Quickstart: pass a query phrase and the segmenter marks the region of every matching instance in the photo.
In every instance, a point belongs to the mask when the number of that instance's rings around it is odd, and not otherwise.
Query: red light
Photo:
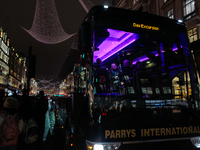
[[[103,116],[107,114],[103,112],[102,113]]]

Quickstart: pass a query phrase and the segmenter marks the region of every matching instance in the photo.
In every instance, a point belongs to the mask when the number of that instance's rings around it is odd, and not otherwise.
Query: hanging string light
[[[94,6],[96,6],[89,0],[79,0],[79,1],[87,13],[88,13],[90,9]]]
[[[57,12],[54,0],[37,0],[36,2],[36,6],[34,18],[32,26],[30,30],[28,30],[22,27],[25,31],[26,31],[33,37],[40,42],[47,44],[56,44],[64,41],[68,39],[77,33],[71,34],[69,34],[64,31],[60,22]]]

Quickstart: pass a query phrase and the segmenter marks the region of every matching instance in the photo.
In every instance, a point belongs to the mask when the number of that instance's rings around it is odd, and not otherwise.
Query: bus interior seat
[[[152,72],[142,71],[138,71],[134,74],[133,79],[133,87],[137,95],[144,95],[148,94],[149,95],[153,95],[154,93],[154,91],[152,81],[152,76],[153,76],[159,72]]]
[[[169,75],[156,75],[154,76],[152,81],[154,86],[155,92],[156,95],[160,95],[164,97],[171,98],[172,98],[172,82],[170,78],[169,79]]]
[[[124,82],[124,84],[127,94],[135,94],[135,92],[133,86],[133,81],[130,77],[129,75],[125,75],[123,76]]]

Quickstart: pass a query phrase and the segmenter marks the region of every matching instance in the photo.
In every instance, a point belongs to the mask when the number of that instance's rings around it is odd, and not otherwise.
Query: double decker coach
[[[199,106],[199,84],[194,60],[191,51],[186,28],[183,23],[180,23],[176,20],[141,12],[117,8],[98,6],[94,6],[88,13],[79,29],[77,41],[78,52],[77,61],[74,68],[74,82],[76,89],[72,97],[72,108],[69,116],[70,122],[68,133],[72,135],[69,140],[73,149],[98,150],[124,150],[135,149],[139,150],[148,149],[156,150],[161,149],[172,149],[176,150],[181,149],[188,150],[200,148],[200,127]]]

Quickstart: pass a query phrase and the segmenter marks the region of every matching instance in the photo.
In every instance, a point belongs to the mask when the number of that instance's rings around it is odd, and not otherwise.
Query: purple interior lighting
[[[143,62],[144,61],[148,60],[149,58],[145,55],[142,56],[137,58],[133,60],[132,65],[135,65],[137,61]],[[158,56],[158,55],[157,51],[152,51],[154,52],[150,52],[156,55],[154,56]]]
[[[145,55],[142,56],[137,58],[133,60],[132,65],[135,65],[137,61],[143,62],[144,61],[149,60],[149,58]],[[156,58],[159,54],[156,52],[158,51],[154,51],[150,53],[152,53],[155,54]],[[172,51],[175,51],[179,49],[177,47],[173,47]]]
[[[107,30],[109,33],[109,37],[101,43],[98,47],[99,50],[98,51],[94,51],[94,57],[93,62],[96,62],[96,59],[99,58],[103,61],[102,62],[110,57],[121,50],[122,49],[130,44],[136,40],[137,36],[137,34],[123,31],[110,29],[107,29]]]
[[[107,29],[107,30],[109,33],[109,37],[108,37],[96,48],[100,49],[98,51],[94,51],[94,55],[93,62],[96,62],[96,59],[99,58],[103,61],[102,62],[104,61],[124,48],[132,43],[137,39],[138,35],[138,34],[128,32],[117,30],[111,29]],[[142,56],[137,58],[132,62],[133,66],[138,61],[142,62],[148,60],[150,59],[145,55]],[[172,51],[175,51],[179,49],[176,46],[176,44],[173,44],[172,47]],[[157,50],[150,53],[152,53],[156,56],[158,56]]]

